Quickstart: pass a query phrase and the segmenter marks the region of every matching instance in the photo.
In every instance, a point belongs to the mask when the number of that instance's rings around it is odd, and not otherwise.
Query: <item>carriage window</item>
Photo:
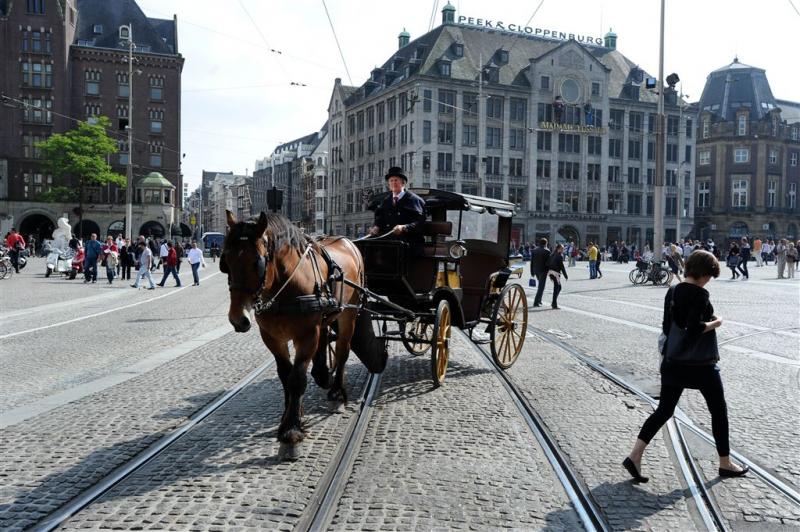
[[[494,242],[498,242],[498,216],[487,212],[464,211],[462,216],[461,227],[461,239],[484,240]],[[448,211],[447,214],[448,221],[452,221],[455,233],[458,226],[459,218],[459,211]]]

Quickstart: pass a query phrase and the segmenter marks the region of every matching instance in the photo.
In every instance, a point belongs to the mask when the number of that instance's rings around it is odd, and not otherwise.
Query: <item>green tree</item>
[[[86,185],[99,185],[114,184],[122,188],[126,187],[126,177],[114,172],[108,163],[108,156],[118,151],[116,140],[109,137],[106,131],[111,125],[107,117],[99,117],[95,124],[84,122],[79,123],[78,127],[62,134],[55,134],[38,144],[44,168],[49,173],[60,178],[71,178],[78,183],[77,195],[79,203],[79,227],[82,223],[84,190]],[[54,200],[74,198],[74,194],[70,195],[60,187],[55,187],[59,189],[44,198]]]

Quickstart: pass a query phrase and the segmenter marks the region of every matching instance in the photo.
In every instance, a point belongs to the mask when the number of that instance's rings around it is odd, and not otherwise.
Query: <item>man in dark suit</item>
[[[408,180],[400,167],[391,167],[385,177],[391,194],[384,199],[375,211],[375,222],[370,231],[370,235],[383,235],[390,232],[395,236],[413,244],[424,242],[422,231],[422,225],[425,221],[424,200],[412,192],[404,190]]]
[[[548,265],[551,253],[547,247],[548,241],[545,237],[538,241],[538,246],[533,250],[531,258],[531,272],[536,278],[538,283],[536,295],[534,301],[534,306],[538,307],[542,305],[542,296],[544,291],[547,275]]]

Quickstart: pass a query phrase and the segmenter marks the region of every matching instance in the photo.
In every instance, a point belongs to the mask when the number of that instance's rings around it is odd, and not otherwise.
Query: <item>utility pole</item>
[[[660,19],[659,70],[657,87],[658,93],[656,132],[656,162],[654,186],[654,218],[653,251],[655,257],[660,260],[663,246],[664,228],[663,206],[665,167],[665,136],[664,128],[665,124],[664,107],[664,36],[665,0],[661,0]]]
[[[686,175],[683,169],[685,165],[691,165],[685,158],[679,166],[676,182],[676,241],[681,242],[681,219],[683,215],[683,204],[682,189],[686,182]],[[678,130],[679,150],[682,145],[685,154],[686,149],[686,142],[687,138],[684,124],[683,123],[683,98],[689,96],[682,93],[682,81],[678,100],[679,110],[679,132]],[[683,137],[683,144],[679,141]]]
[[[484,183],[486,171],[485,151],[484,146],[481,140],[481,134],[485,127],[485,115],[481,112],[484,106],[483,97],[483,71],[482,52],[479,56],[478,96],[477,103],[477,110],[478,124],[476,138],[478,150],[478,166],[477,170],[478,176],[478,196],[485,196]]]
[[[126,199],[125,232],[126,238],[132,239],[132,230],[133,172],[132,162],[133,148],[133,54],[134,42],[132,36],[132,23],[125,26],[120,26],[120,38],[124,39],[127,34],[128,54],[128,113],[127,136],[128,158],[126,172]]]

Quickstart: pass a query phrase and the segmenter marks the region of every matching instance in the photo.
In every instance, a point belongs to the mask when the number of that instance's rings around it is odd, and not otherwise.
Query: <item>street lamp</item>
[[[660,11],[659,63],[659,70],[657,84],[658,98],[656,132],[656,164],[654,186],[654,218],[653,251],[656,257],[660,258],[663,245],[664,230],[663,225],[664,221],[663,212],[663,187],[665,170],[664,157],[665,146],[664,125],[664,40],[665,0],[661,0]]]
[[[127,60],[128,64],[128,122],[126,127],[128,135],[127,145],[128,149],[128,156],[126,172],[126,202],[125,225],[125,234],[127,239],[132,239],[132,217],[133,183],[132,156],[133,152],[133,76],[133,49],[135,45],[132,36],[132,24],[119,26],[119,32],[120,44],[128,47],[128,56]]]

